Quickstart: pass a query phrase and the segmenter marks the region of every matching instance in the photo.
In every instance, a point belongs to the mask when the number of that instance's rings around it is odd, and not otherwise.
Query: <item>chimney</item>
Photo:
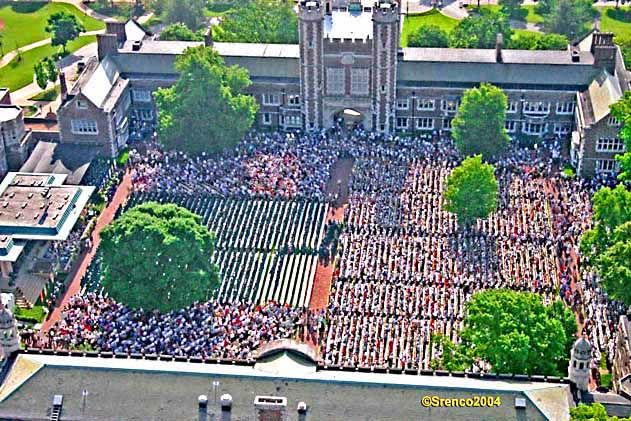
[[[503,61],[502,53],[503,43],[503,34],[499,33],[496,36],[496,48],[495,46],[496,54],[496,62],[498,63],[502,63]]]
[[[117,41],[119,45],[125,44],[126,38],[125,23],[112,20],[108,20],[106,23],[106,34],[112,34],[116,35]]]
[[[594,32],[592,35],[592,44],[590,50],[594,58],[594,66],[600,67],[605,69],[612,74],[615,72],[617,48],[614,43],[614,33],[608,33]]]
[[[198,421],[207,421],[207,411],[208,399],[206,395],[200,395],[198,398]]]
[[[231,417],[231,412],[232,404],[233,400],[231,395],[229,394],[224,394],[220,396],[221,412],[221,421],[230,421]]]
[[[67,83],[64,71],[60,69],[59,73],[60,89],[61,101],[63,102],[66,100],[68,92]]]
[[[206,47],[212,47],[213,45],[213,34],[212,25],[210,25],[206,31],[204,35],[204,42]]]
[[[307,411],[308,408],[306,403],[302,401],[300,402],[299,402],[297,407],[298,417],[298,421],[306,421]]]
[[[113,55],[117,54],[118,50],[117,39],[116,35],[112,34],[97,34],[97,53],[99,61],[102,61],[105,57],[109,55]]]

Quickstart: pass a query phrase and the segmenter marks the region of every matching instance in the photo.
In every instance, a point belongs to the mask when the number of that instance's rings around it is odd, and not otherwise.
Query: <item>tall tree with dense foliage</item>
[[[492,372],[501,373],[555,375],[562,375],[566,369],[569,356],[568,351],[576,338],[577,325],[573,313],[564,303],[545,306],[540,295],[534,293],[509,290],[490,290],[474,294],[470,302],[466,303],[467,311],[461,336],[462,341],[455,351],[453,346],[448,347],[451,366],[460,369],[469,368],[474,360],[479,358],[491,364]],[[436,365],[443,366],[440,359]]]
[[[168,25],[161,31],[160,36],[160,40],[173,41],[203,41],[203,36],[195,32],[188,28],[185,24],[179,22]]]
[[[452,134],[459,151],[466,156],[477,154],[482,154],[485,159],[495,156],[499,156],[507,147],[510,139],[505,128],[507,101],[507,96],[501,89],[489,84],[484,83],[478,88],[473,88],[464,92],[456,115],[452,122]]]
[[[52,45],[55,46],[61,45],[65,53],[67,43],[77,38],[81,34],[79,33],[86,31],[83,25],[74,15],[64,11],[53,13],[47,20],[47,25],[45,28],[46,32],[51,33]]]
[[[513,35],[513,36],[508,44],[508,48],[512,49],[529,50],[566,50],[570,41],[564,35],[556,34],[545,34],[533,32],[521,32]]]
[[[522,0],[499,0],[498,4],[500,5],[502,12],[506,14],[510,17],[518,17],[521,12],[521,8]]]
[[[460,165],[453,170],[447,179],[447,187],[444,193],[444,209],[457,215],[459,224],[469,226],[479,218],[485,218],[496,209],[497,203],[498,183],[495,177],[493,166],[482,162],[481,155],[467,158]]]
[[[419,47],[442,48],[449,46],[449,33],[437,25],[421,25],[417,30],[408,36],[408,47]]]
[[[177,59],[176,68],[180,75],[178,82],[170,88],[159,89],[155,94],[158,111],[158,132],[160,141],[169,149],[183,150],[195,155],[205,152],[214,153],[235,145],[251,127],[254,121],[258,106],[254,97],[244,94],[244,90],[252,83],[246,70],[237,66],[226,67],[223,60],[213,49],[201,46],[187,50]]]
[[[197,301],[204,301],[210,298],[212,292],[219,284],[219,275],[217,267],[210,262],[216,238],[201,222],[201,218],[186,209],[173,204],[159,204],[152,201],[128,210],[103,230],[100,251],[102,255],[103,278],[102,285],[112,298],[131,307],[166,312],[183,308]]]
[[[54,59],[50,57],[46,57],[35,64],[34,69],[35,79],[37,84],[41,89],[45,89],[49,82],[55,83],[57,79],[59,71],[58,72],[57,66]]]
[[[166,0],[166,4],[159,6],[164,8],[165,17],[166,23],[183,23],[189,28],[194,31],[200,29],[205,19],[206,0]]]
[[[502,34],[505,42],[510,40],[512,33],[508,17],[503,13],[482,9],[479,14],[470,16],[460,21],[451,33],[450,42],[450,47],[455,48],[495,48],[498,33]]]
[[[576,39],[587,32],[590,28],[590,24],[594,19],[596,12],[592,5],[592,0],[555,0],[549,13],[544,16],[544,27],[547,31],[564,35],[571,40]]]
[[[626,152],[617,156],[616,157],[620,166],[620,173],[617,178],[623,181],[631,181],[631,90],[624,93],[623,98],[611,106],[611,114],[621,123],[621,127],[619,135],[625,144]]]
[[[606,187],[600,189],[593,197],[594,227],[584,234],[581,240],[581,250],[583,254],[596,269],[600,277],[600,283],[611,298],[621,301],[631,306],[631,192],[627,190],[622,183],[613,189]]]
[[[252,0],[247,6],[234,8],[228,12],[215,32],[215,37],[218,41],[231,42],[270,43],[293,44],[298,43],[298,20],[297,15],[293,9],[294,2],[287,0]]]

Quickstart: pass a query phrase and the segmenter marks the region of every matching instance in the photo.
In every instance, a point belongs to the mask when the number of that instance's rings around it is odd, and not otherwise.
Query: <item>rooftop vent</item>
[[[21,206],[22,209],[25,209],[27,206],[27,202],[23,202]]]
[[[23,213],[19,212],[15,215],[15,219],[19,219],[22,215],[22,214]]]
[[[31,199],[33,196],[33,192],[29,192],[28,194],[28,198]]]
[[[53,400],[53,405],[49,420],[52,421],[59,421],[61,414],[63,403],[63,395],[54,395]]]
[[[283,397],[267,396],[256,396],[254,402],[255,409],[257,413],[257,419],[262,420],[280,420],[285,419],[285,412],[287,404],[287,398]]]
[[[132,44],[132,51],[140,51],[142,45],[142,41],[134,41]]]
[[[580,55],[578,50],[572,50],[571,53],[571,61],[574,62],[580,62]]]
[[[519,397],[515,398],[515,408],[520,409],[525,409],[526,407],[526,399],[522,397]]]

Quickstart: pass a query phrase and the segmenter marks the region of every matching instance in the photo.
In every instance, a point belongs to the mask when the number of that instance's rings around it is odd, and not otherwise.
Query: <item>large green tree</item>
[[[165,312],[183,308],[196,301],[204,301],[210,298],[212,292],[219,284],[218,268],[210,262],[216,238],[201,222],[201,218],[186,209],[173,204],[159,204],[152,201],[129,209],[102,231],[100,250],[102,254],[103,276],[102,285],[111,297],[133,308],[155,309]]]
[[[472,224],[478,218],[485,218],[496,209],[497,201],[498,183],[495,177],[493,166],[482,162],[481,155],[464,159],[460,166],[456,167],[447,178],[447,187],[444,193],[444,209],[456,214],[461,225],[467,226]]]
[[[181,149],[193,154],[199,154],[203,152],[218,152],[237,143],[252,126],[258,107],[255,98],[242,92],[251,84],[247,71],[237,66],[225,66],[223,59],[211,48],[201,46],[186,50],[184,54],[177,59],[176,68],[180,74],[180,78],[176,84],[170,88],[160,89],[154,94],[158,110],[158,133],[161,142],[169,149]]]
[[[247,6],[234,8],[228,12],[215,32],[215,37],[218,41],[231,42],[266,43],[298,44],[298,20],[297,15],[293,9],[294,2],[287,0],[252,0]]]
[[[493,372],[500,373],[553,375],[562,375],[567,367],[570,348],[575,339],[577,328],[576,320],[571,310],[560,301],[556,304],[546,306],[540,296],[533,293],[508,290],[490,290],[476,293],[466,305],[467,311],[461,336],[462,342],[455,347],[451,345],[447,347],[449,363],[453,369],[465,369],[470,367],[472,361],[479,358],[491,364]],[[444,366],[444,357],[433,366]]]
[[[479,14],[472,15],[460,21],[451,33],[450,42],[450,47],[455,48],[495,48],[498,33],[502,34],[505,42],[511,39],[512,32],[508,17],[503,13],[482,9]]]
[[[570,41],[564,35],[556,34],[545,34],[533,32],[521,32],[513,35],[507,47],[511,49],[530,50],[566,50]]]
[[[544,15],[544,27],[547,31],[564,35],[571,40],[575,39],[586,33],[590,29],[590,25],[596,14],[596,12],[592,5],[592,0],[554,0],[550,12]]]
[[[581,240],[581,250],[583,254],[594,266],[598,272],[601,284],[610,297],[631,305],[631,193],[620,183],[616,188],[601,188],[593,197],[594,227],[584,234]]]
[[[160,5],[159,7],[164,9],[165,19],[167,23],[183,23],[189,28],[194,31],[200,29],[205,19],[205,15],[207,0],[166,0],[164,5]]]
[[[449,46],[449,33],[437,25],[421,25],[416,31],[409,35],[408,40],[408,46],[413,47],[420,47],[443,48]]]
[[[77,38],[81,34],[79,33],[86,31],[83,25],[74,15],[64,11],[53,13],[48,19],[46,28],[45,26],[45,31],[51,33],[52,43],[53,46],[61,45],[65,53],[67,43]]]
[[[624,93],[623,98],[611,106],[611,114],[621,123],[621,127],[619,135],[626,147],[626,153],[616,156],[620,166],[620,173],[617,178],[623,181],[631,181],[631,90]]]
[[[521,10],[521,6],[522,0],[499,0],[498,4],[500,5],[501,11],[507,15],[512,18],[518,17],[522,14]]]
[[[466,156],[477,154],[482,154],[486,160],[492,156],[498,156],[505,150],[510,140],[505,128],[507,97],[501,89],[492,85],[484,83],[478,88],[473,88],[464,92],[456,115],[452,122],[452,134],[457,147],[462,154]]]

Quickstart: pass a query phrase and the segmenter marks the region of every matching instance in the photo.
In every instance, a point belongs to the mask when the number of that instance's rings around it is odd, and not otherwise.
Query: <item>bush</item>
[[[32,308],[28,309],[17,307],[15,307],[14,315],[17,320],[24,322],[36,324],[41,323],[45,319],[47,312],[43,306],[33,306]]]

